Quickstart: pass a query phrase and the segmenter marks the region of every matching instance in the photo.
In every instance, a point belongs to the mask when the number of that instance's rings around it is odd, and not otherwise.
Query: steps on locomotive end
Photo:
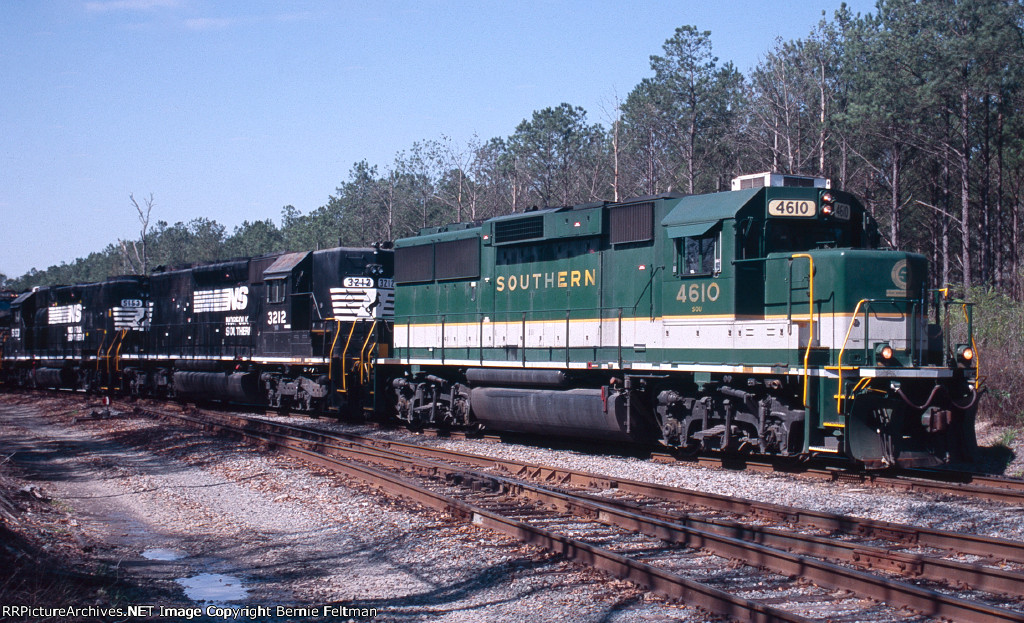
[[[809,452],[827,453],[834,454],[839,454],[840,450],[836,447],[834,448],[823,446],[809,446]]]

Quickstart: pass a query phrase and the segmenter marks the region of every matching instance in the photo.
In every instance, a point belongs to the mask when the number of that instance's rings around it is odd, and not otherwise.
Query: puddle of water
[[[174,561],[182,558],[186,555],[179,550],[158,548],[151,548],[142,552],[142,557],[149,560],[164,561]]]
[[[204,573],[190,578],[181,578],[174,581],[184,587],[186,596],[193,601],[220,602],[244,600],[247,596],[248,590],[243,587],[240,579],[230,575]]]

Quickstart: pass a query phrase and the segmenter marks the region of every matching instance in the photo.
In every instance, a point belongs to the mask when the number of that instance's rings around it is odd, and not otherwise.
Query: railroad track
[[[782,459],[772,462],[733,457],[724,459],[716,456],[700,456],[690,460],[693,464],[708,468],[744,470],[766,473],[781,473],[793,476],[860,484],[870,486],[940,495],[951,495],[1005,503],[1024,507],[1024,478],[1017,478],[980,474],[971,471],[940,468],[930,469],[907,469],[896,472],[852,472],[848,466],[816,467],[803,462]],[[654,452],[649,455],[651,460],[672,464],[682,462],[671,454]],[[449,435],[454,438],[467,438],[463,433],[454,432]],[[488,436],[488,441],[501,441],[501,436]],[[616,449],[610,449],[609,453],[615,453]],[[429,429],[423,433],[431,434]]]
[[[836,515],[621,479],[339,433],[332,433],[235,414],[179,413],[161,410],[150,414],[173,418],[209,430],[243,436],[468,521],[542,546],[655,591],[731,618],[756,621],[872,621],[945,619],[959,621],[1024,621],[1024,543]],[[964,563],[964,554],[977,560]]]
[[[1012,505],[1024,506],[1024,480],[1019,479],[975,474],[970,472],[938,469],[929,470],[923,469],[905,470],[892,474],[858,473],[837,469],[809,469],[805,475],[839,481],[853,482],[904,491],[909,491],[939,495],[952,495],[999,502]]]
[[[1024,478],[1016,478],[979,474],[970,471],[946,469],[908,469],[897,473],[865,472],[852,471],[846,467],[811,467],[804,463],[784,462],[769,462],[739,458],[724,459],[713,456],[701,456],[693,460],[695,464],[705,468],[736,469],[772,473],[782,473],[793,476],[804,477],[938,495],[951,495],[999,502],[1011,505],[1024,507]],[[650,456],[652,460],[670,463],[679,462],[672,455],[654,452]],[[463,432],[454,431],[447,434],[456,439],[465,439],[469,436]],[[497,435],[485,435],[483,439],[494,442],[502,441],[502,437]],[[422,434],[439,436],[438,432],[427,428]],[[121,405],[128,410],[132,410],[132,405]],[[409,449],[416,447],[412,444],[404,444]],[[33,393],[39,390],[21,390]],[[69,394],[81,396],[78,391]]]
[[[947,469],[908,469],[893,473],[879,472],[854,472],[845,467],[813,467],[783,463],[725,460],[715,457],[701,457],[695,462],[702,467],[724,469],[741,469],[759,472],[784,473],[788,475],[875,486],[903,491],[909,491],[941,495],[952,495],[1005,503],[1024,507],[1024,479],[980,474],[968,471]],[[656,455],[659,459],[669,461],[668,455]]]

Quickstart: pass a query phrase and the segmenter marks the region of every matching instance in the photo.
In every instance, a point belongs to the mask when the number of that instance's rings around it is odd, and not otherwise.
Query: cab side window
[[[274,279],[267,281],[267,302],[272,304],[284,302],[286,297],[286,279]]]
[[[721,271],[720,236],[719,232],[710,232],[700,236],[678,238],[678,252],[679,256],[680,276],[710,275]]]

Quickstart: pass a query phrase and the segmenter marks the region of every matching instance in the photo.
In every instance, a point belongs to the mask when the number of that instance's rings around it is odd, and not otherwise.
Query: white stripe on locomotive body
[[[249,290],[248,286],[240,286],[235,288],[225,288],[209,290],[198,290],[193,292],[193,312],[198,313],[240,311],[246,310],[248,306],[248,300]]]
[[[672,318],[651,320],[626,318],[620,320],[570,320],[511,322],[412,324],[395,324],[395,348],[417,347],[476,348],[482,344],[485,348],[510,346],[532,348],[564,348],[567,341],[570,348],[605,348],[621,346],[625,348],[782,350],[805,348],[810,335],[808,322],[777,320],[691,319]],[[844,338],[850,317],[836,319],[826,318],[815,322],[814,346],[837,348]],[[885,339],[905,343],[905,335],[891,322],[880,322],[875,320],[870,328],[872,341]],[[854,327],[846,348],[863,348],[863,330]],[[896,348],[903,344],[891,344]]]
[[[166,362],[183,361],[211,361],[234,362],[247,362],[269,364],[316,365],[329,365],[329,359],[322,357],[268,357],[258,356],[254,357],[242,356],[217,356],[199,357],[182,354],[164,353],[159,355],[124,354],[120,356],[121,360]]]
[[[619,348],[620,342],[623,348],[656,349],[733,349],[784,350],[798,348],[807,341],[807,326],[776,321],[755,321],[737,322],[728,320],[674,321],[625,319],[598,321],[527,321],[524,326],[522,322],[514,322],[463,324],[395,325],[395,348],[420,347],[479,348],[482,342],[484,348],[519,347],[564,349],[567,341],[570,348]]]
[[[757,366],[668,363],[626,362],[621,366],[616,362],[571,362],[567,365],[563,362],[485,360],[481,363],[480,359],[428,358],[411,358],[399,357],[378,360],[380,364],[431,366],[514,368],[537,369],[604,370],[648,371],[661,373],[678,372],[701,372],[729,374],[805,376],[804,367],[768,366]],[[896,368],[892,369],[844,367],[843,378],[858,377],[925,378],[929,379],[950,378],[954,375],[951,369],[943,367],[911,368]],[[806,376],[839,379],[838,374],[834,369],[810,368]]]
[[[654,319],[566,320],[491,322],[487,319],[476,323],[396,324],[394,332],[395,348],[490,348],[515,347],[564,349],[567,341],[570,348],[623,348],[631,349],[782,351],[806,349],[810,335],[810,321],[796,318],[791,321],[784,317],[743,321],[732,317],[670,317]],[[814,347],[851,350],[864,350],[864,316],[859,316],[851,329],[852,315],[819,314],[814,321]],[[869,323],[870,347],[879,342],[887,342],[896,350],[906,350],[913,334],[917,335],[917,350],[926,348],[926,325],[922,321],[911,334],[905,314],[872,314]]]
[[[389,320],[394,318],[394,294],[393,281],[389,279],[379,279],[375,284],[373,279],[368,277],[346,277],[343,283],[343,287],[330,287],[331,305],[333,316],[336,320],[349,321],[373,319],[384,319]]]
[[[903,313],[871,313],[865,327],[863,314],[859,314],[856,318],[848,314],[821,314],[816,326],[815,344],[835,349],[857,350],[865,348],[865,328],[868,332],[868,348],[873,348],[875,344],[886,342],[897,351],[911,349],[912,341],[917,341],[913,348],[919,352],[927,348],[927,318],[919,314],[909,316]],[[911,325],[916,316],[916,326]]]
[[[47,311],[47,320],[49,325],[80,323],[82,318],[82,304],[69,305],[49,307]]]

